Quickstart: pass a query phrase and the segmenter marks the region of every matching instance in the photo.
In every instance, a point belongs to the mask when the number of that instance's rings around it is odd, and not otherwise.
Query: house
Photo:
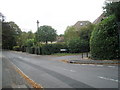
[[[105,13],[103,13],[92,23],[94,24],[98,24],[99,23],[106,18],[105,15]]]
[[[91,23],[92,22],[86,21],[78,21],[77,23],[72,26],[77,30],[81,29],[80,28],[85,26]]]
[[[57,41],[58,42],[64,42],[64,36],[58,36],[56,37]]]

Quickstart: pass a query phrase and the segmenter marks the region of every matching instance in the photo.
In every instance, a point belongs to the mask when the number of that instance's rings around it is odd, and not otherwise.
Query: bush
[[[67,43],[68,48],[70,53],[77,53],[88,52],[89,50],[89,45],[87,40],[84,40],[79,38],[76,38],[69,40]]]
[[[14,45],[13,50],[18,51],[20,51],[21,50],[19,46],[15,46]]]
[[[94,59],[118,59],[120,57],[119,52],[120,51],[119,48],[119,41],[118,32],[118,28],[115,20],[115,16],[113,15],[109,17],[104,20],[98,25],[97,25],[92,33],[92,35],[90,41],[90,45],[91,57]]]
[[[58,43],[54,44],[49,44],[45,45],[47,44],[41,46],[41,50],[42,54],[47,55],[49,55],[55,53],[60,53],[60,49],[63,48],[67,48],[65,44],[61,43],[63,44],[59,44]]]

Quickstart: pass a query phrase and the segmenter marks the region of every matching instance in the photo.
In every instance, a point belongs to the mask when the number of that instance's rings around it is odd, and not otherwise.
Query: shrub
[[[13,50],[18,51],[20,51],[21,50],[19,46],[15,46],[14,45]]]
[[[91,40],[90,38],[90,43],[91,57],[94,59],[118,59],[120,56],[119,54],[118,54],[120,50],[119,49],[119,44],[118,40],[119,42],[118,33],[118,28],[115,20],[115,16],[113,15],[104,20],[98,25],[97,25],[92,33]]]
[[[70,53],[75,53],[88,52],[89,50],[89,45],[87,40],[84,40],[79,38],[76,38],[69,40],[67,43],[68,48]]]
[[[57,44],[45,44],[41,46],[41,53],[45,55],[49,55],[55,53],[59,53],[61,48],[67,48],[65,44],[61,43],[63,44],[55,43]]]

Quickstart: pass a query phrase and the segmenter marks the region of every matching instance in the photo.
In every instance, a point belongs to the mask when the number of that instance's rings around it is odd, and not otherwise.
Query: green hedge
[[[30,47],[24,47],[23,49],[24,52],[24,48],[25,48],[25,51],[32,54],[43,55],[49,55],[55,53],[60,53],[60,49],[66,48],[65,49],[68,47],[64,44],[62,43],[59,44],[58,43],[54,44],[46,44],[48,45],[44,44],[42,45],[38,47],[39,46]]]
[[[104,20],[98,25],[97,25],[92,33],[92,35],[90,41],[90,45],[91,57],[94,59],[116,59],[120,58],[120,56],[119,51],[120,53],[119,44],[118,29],[115,19],[115,16],[113,15],[109,17]]]
[[[41,48],[41,50],[42,54],[47,55],[53,54],[54,53],[60,53],[60,49],[64,49],[63,48],[67,49],[67,46],[64,44],[49,44],[47,45],[43,45]]]
[[[70,53],[78,53],[89,52],[90,48],[89,47],[89,41],[78,38],[72,38],[74,39],[69,39],[71,40],[67,41],[67,45]]]
[[[21,49],[19,46],[15,46],[14,45],[13,50],[18,51],[22,50]]]

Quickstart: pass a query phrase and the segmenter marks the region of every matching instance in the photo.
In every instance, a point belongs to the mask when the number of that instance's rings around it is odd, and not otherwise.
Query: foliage
[[[33,33],[31,32],[33,31],[28,31],[30,32],[22,32],[19,37],[18,40],[19,43],[18,44],[20,47],[25,46],[27,40],[30,39],[34,39],[35,38],[35,34]]]
[[[43,25],[45,26],[41,26],[36,33],[36,41],[39,42],[45,42],[47,45],[48,41],[50,41],[52,42],[56,40],[56,35],[57,37],[56,30],[54,30],[51,26]]]
[[[78,34],[78,33],[74,27],[72,26],[68,26],[64,33],[65,42],[66,41],[67,41],[71,39],[79,37]]]
[[[78,31],[79,35],[79,36],[81,39],[89,41],[91,36],[91,32],[93,31],[95,25],[91,24],[89,24],[83,27],[80,27],[82,28]]]
[[[75,53],[88,52],[89,50],[88,41],[78,38],[75,38],[68,40],[67,43],[68,48],[70,53]]]
[[[92,35],[90,41],[90,45],[91,55],[93,59],[118,59],[120,57],[119,52],[120,51],[119,48],[119,41],[118,43],[119,39],[118,36],[118,32],[117,28],[116,19],[114,15],[110,16],[104,20],[98,25],[97,25],[92,33]]]
[[[34,44],[34,39],[27,39],[25,43],[25,46],[30,47],[32,47]]]
[[[14,48],[12,47],[17,45],[17,41],[19,36],[21,33],[21,31],[19,27],[13,22],[3,22],[2,25],[2,48],[5,49],[12,49]]]
[[[120,22],[120,12],[119,14],[120,10],[120,1],[118,2],[106,3],[105,7],[104,8],[106,15],[107,16],[113,15],[114,14],[116,18],[117,21]]]
[[[24,47],[26,48],[26,52],[34,54],[43,55],[48,55],[56,53],[60,53],[60,49],[67,48],[65,44],[63,43],[56,43],[54,44],[43,44],[40,46]]]
[[[15,46],[14,45],[13,50],[18,51],[20,51],[21,50],[19,46]]]

